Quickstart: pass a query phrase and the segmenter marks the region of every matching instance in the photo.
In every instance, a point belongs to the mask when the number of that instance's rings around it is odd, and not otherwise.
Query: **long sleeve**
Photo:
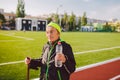
[[[75,66],[76,64],[74,56],[72,50],[71,46],[68,44],[64,46],[63,49],[64,49],[63,52],[66,58],[66,63],[65,61],[64,66],[67,72],[70,74],[75,71],[76,66],[75,68]]]
[[[29,65],[29,68],[34,69],[36,69],[37,70],[39,66],[40,68],[41,64],[42,66],[41,59],[31,59],[31,61]]]
[[[48,48],[48,45],[45,45],[42,50],[42,54],[40,58],[38,59],[31,59],[31,61],[29,65],[29,68],[34,69],[36,69],[37,71],[38,67],[41,67],[43,64],[45,60],[46,63],[47,53],[44,51],[49,51],[45,48]]]

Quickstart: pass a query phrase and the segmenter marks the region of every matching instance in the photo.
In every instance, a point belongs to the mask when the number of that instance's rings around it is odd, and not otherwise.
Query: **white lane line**
[[[91,51],[78,52],[77,54],[89,53],[88,52],[102,51],[99,49],[99,50],[91,50]],[[101,50],[110,50],[110,49],[120,48],[120,46],[112,47],[111,48],[105,48]],[[8,64],[12,64],[12,62],[9,63],[8,61]],[[4,63],[2,63],[2,65],[4,65]],[[5,65],[8,65],[5,63]],[[17,62],[15,62],[16,64]],[[18,62],[19,63],[19,61]],[[75,54],[76,54],[76,53]],[[14,62],[13,63],[14,63]],[[0,65],[1,65],[1,64]]]
[[[93,52],[97,52],[102,51],[115,49],[120,48],[120,46],[116,46],[114,47],[106,48],[94,50],[90,50],[81,52],[76,52],[73,54],[80,54]]]
[[[108,80],[115,80],[120,79],[120,75],[118,75],[114,77]]]
[[[77,68],[75,72],[81,71],[87,69],[91,68],[105,64],[110,63],[115,61],[120,60],[120,57],[116,58],[115,58],[101,62],[97,62],[99,63],[92,64],[85,66]]]
[[[38,78],[34,78],[36,79],[31,79],[34,80],[41,80]]]
[[[8,34],[4,34],[0,33],[2,35],[13,37],[17,38],[21,38],[27,40],[35,40],[31,38],[28,38],[20,36],[15,36]]]
[[[23,41],[21,40],[0,40],[0,42],[10,42],[19,41]]]
[[[13,62],[1,63],[0,62],[0,66],[12,64],[23,63],[25,61],[23,60],[21,61],[17,61]]]

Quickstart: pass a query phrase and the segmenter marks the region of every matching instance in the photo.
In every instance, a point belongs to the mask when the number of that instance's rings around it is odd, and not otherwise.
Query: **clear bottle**
[[[61,42],[58,42],[57,46],[56,44],[56,55],[60,56],[58,55],[62,54],[63,47],[62,46]],[[62,67],[62,61],[56,59],[55,62],[55,66],[58,67]]]

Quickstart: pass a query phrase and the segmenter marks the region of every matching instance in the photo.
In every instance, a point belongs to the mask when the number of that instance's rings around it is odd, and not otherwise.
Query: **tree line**
[[[66,12],[62,15],[60,15],[56,13],[55,15],[54,12],[51,16],[46,19],[48,23],[52,21],[53,21],[59,24],[61,27],[63,31],[80,31],[82,25],[83,26],[93,26],[93,23],[88,24],[87,19],[86,12],[84,12],[82,17],[80,16],[77,17],[72,11],[71,15],[68,15]],[[25,5],[24,0],[18,0],[18,2],[16,12],[16,18],[20,17],[23,18],[26,16],[25,11]],[[107,22],[103,25],[102,23],[103,27],[102,31],[108,32],[109,31],[116,31],[116,28],[120,27],[120,22],[119,22],[115,24],[113,23],[109,24],[109,22]],[[3,14],[0,14],[0,26],[6,22],[5,18]],[[14,18],[10,20],[9,21],[9,25],[11,26],[15,26],[15,18]]]
[[[65,11],[64,15],[52,14],[50,18],[49,16],[47,19],[48,23],[52,21],[58,23],[60,26],[61,24],[62,29],[64,30],[71,31],[75,31],[80,29],[82,25],[83,26],[87,25],[87,21],[86,12],[84,12],[82,17],[78,16],[80,17],[76,17],[76,16],[72,11],[71,15],[68,15]]]

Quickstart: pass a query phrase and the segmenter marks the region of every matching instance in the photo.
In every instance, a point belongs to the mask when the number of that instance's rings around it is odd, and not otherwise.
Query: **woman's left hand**
[[[61,63],[65,63],[66,59],[64,54],[56,54],[55,59],[55,60],[59,60],[63,62]]]

